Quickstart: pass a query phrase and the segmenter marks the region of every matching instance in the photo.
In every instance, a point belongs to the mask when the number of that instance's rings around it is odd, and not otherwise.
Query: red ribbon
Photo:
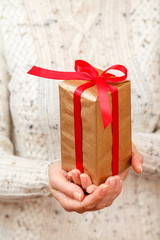
[[[83,172],[83,165],[82,142],[82,134],[81,111],[81,94],[88,88],[94,85],[97,85],[98,95],[103,124],[105,129],[112,121],[112,135],[113,133],[112,142],[112,175],[118,174],[119,170],[119,124],[118,101],[118,92],[117,88],[112,85],[106,83],[120,82],[123,81],[127,78],[127,69],[122,65],[114,65],[107,69],[98,77],[98,71],[91,65],[87,62],[82,60],[75,60],[75,72],[67,72],[55,71],[37,67],[33,66],[27,73],[33,75],[40,77],[51,79],[68,80],[87,80],[90,81],[76,88],[74,95],[74,118],[75,140],[75,148],[76,164],[76,168]],[[113,70],[118,70],[125,74],[119,77],[107,72],[112,69]],[[108,92],[109,90],[111,92],[112,100],[112,112],[111,110]]]

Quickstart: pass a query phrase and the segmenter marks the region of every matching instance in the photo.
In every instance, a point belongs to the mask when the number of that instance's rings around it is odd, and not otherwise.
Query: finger
[[[89,186],[93,183],[92,182],[90,178],[87,174],[83,173],[80,175],[81,184],[82,188],[86,190],[88,186]]]
[[[98,186],[97,186],[93,184],[92,184],[86,188],[86,192],[90,194],[93,193]]]
[[[69,197],[63,193],[58,191],[54,189],[51,189],[51,192],[53,196],[61,205],[65,210],[69,212],[78,210],[80,209],[80,205],[76,203],[81,203]]]
[[[75,184],[80,185],[81,185],[80,175],[81,173],[78,169],[74,169],[71,171],[72,175],[72,179]]]
[[[118,184],[123,181],[121,180],[120,176],[116,175],[114,176],[112,176],[107,179],[105,183],[105,184],[109,185],[109,191],[110,189],[109,194],[108,202],[110,199],[111,199],[114,192],[114,188],[118,186],[116,185],[120,185]]]
[[[106,184],[102,184],[98,186],[97,187],[93,193],[85,197],[83,201],[82,200],[83,207],[85,210],[90,211],[96,210],[96,207],[99,202],[104,198],[107,193],[107,192],[109,189],[109,188]]]
[[[87,211],[87,210],[84,205],[83,202],[84,201],[80,202],[75,200],[65,195],[65,194],[54,189],[52,189],[51,192],[53,196],[61,205],[65,210],[69,212],[74,211],[78,213],[82,213],[86,211]]]
[[[123,182],[127,176],[130,169],[131,169],[131,165],[130,167],[118,174],[118,175],[121,179]]]
[[[58,174],[54,173],[51,177],[50,184],[51,182],[51,188],[59,191],[63,193],[68,196],[68,197],[73,198],[79,201],[82,201],[84,197],[84,193],[82,189],[77,185],[73,183],[68,181],[61,171],[58,171]]]
[[[132,144],[132,166],[136,173],[141,173],[142,171],[143,157],[137,150],[134,144]]]
[[[109,187],[114,187],[114,186],[116,183],[117,177],[119,180],[119,176],[117,175],[109,177],[108,177],[105,182],[108,186],[109,184]]]
[[[110,206],[120,193],[122,188],[122,179],[121,181],[120,177],[116,177],[115,180],[115,184],[114,186],[110,186],[106,195],[102,201],[97,205],[97,209],[104,209],[102,208],[106,207]]]
[[[69,171],[66,176],[67,180],[69,181],[73,181],[72,176],[72,175],[71,171]]]
[[[109,197],[107,204],[106,202],[106,206],[110,206],[120,193],[122,189],[123,182],[120,177],[117,177],[116,182],[115,180],[115,184],[113,188],[112,194],[110,194],[110,199]]]
[[[104,194],[108,194],[109,191],[113,188],[116,183],[117,185],[116,181],[117,177],[119,180],[119,177],[117,176],[113,177],[109,177],[106,181],[105,184],[100,184],[102,185],[97,186],[93,184],[88,187],[87,190],[88,193],[92,193],[92,201],[94,200],[96,204],[99,201],[100,202],[104,196]],[[93,195],[93,192],[95,192],[95,195]]]
[[[93,211],[97,210],[96,206],[98,202],[100,202],[104,197],[107,191],[107,185],[105,184],[101,184],[101,186],[99,186],[93,194],[86,196],[82,202],[79,202],[75,200],[70,198],[64,194],[53,189],[52,192],[51,190],[53,196],[59,201],[63,208],[67,211],[75,211],[79,213],[83,213],[87,211]]]

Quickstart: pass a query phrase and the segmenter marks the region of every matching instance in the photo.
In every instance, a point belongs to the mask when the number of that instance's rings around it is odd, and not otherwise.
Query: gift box
[[[113,143],[112,122],[104,129],[100,108],[97,90],[97,86],[95,85],[83,91],[81,98],[81,110],[82,132],[82,148],[83,168],[83,172],[88,174],[91,178],[94,184],[98,185],[104,182],[108,177],[113,175],[112,168],[112,148]],[[61,156],[62,168],[68,171],[76,168],[75,149],[74,117],[74,105],[73,103],[74,93],[78,86],[84,84],[84,81],[78,80],[73,80],[61,82],[59,86],[60,108],[60,117],[61,139]],[[125,81],[121,83],[112,83],[111,85],[117,88],[118,92],[119,130],[119,149],[118,170],[118,174],[130,166],[132,152],[131,145],[131,108],[130,85],[130,81]],[[112,109],[111,92],[108,92],[111,108]],[[102,71],[97,69],[100,75]]]
[[[60,109],[61,148],[61,158],[62,168],[67,171],[77,168],[82,172],[87,173],[91,178],[93,183],[98,185],[104,182],[110,176],[118,174],[130,166],[132,153],[131,144],[131,106],[130,85],[130,81],[126,80],[127,76],[127,69],[121,65],[115,65],[103,71],[95,68],[87,62],[80,60],[75,60],[75,68],[76,72],[65,72],[50,70],[33,66],[31,70],[27,73],[36,76],[56,80],[54,79],[67,80],[60,83],[59,87]],[[121,71],[124,75],[119,77],[108,72],[111,70],[116,70]]]

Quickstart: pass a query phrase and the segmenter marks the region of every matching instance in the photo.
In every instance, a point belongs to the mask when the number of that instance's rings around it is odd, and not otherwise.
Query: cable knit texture
[[[80,240],[83,236],[83,240],[96,240],[100,239],[115,240],[141,239],[146,240],[160,240],[160,231],[159,227],[160,217],[160,82],[160,61],[159,56],[160,28],[160,0],[133,0],[112,1],[106,0],[78,0],[27,0],[0,0],[0,202],[0,240],[30,240],[73,239]],[[48,181],[48,166],[61,158],[60,147],[59,102],[58,87],[58,81],[37,78],[26,74],[29,69],[34,65],[57,70],[73,71],[74,61],[78,59],[84,59],[99,68],[104,69],[116,63],[125,65],[128,69],[132,87],[132,137],[138,149],[144,156],[143,174],[140,176],[131,170],[123,185],[123,190],[111,207],[95,212],[88,212],[82,215],[65,212],[54,198],[49,198]]]

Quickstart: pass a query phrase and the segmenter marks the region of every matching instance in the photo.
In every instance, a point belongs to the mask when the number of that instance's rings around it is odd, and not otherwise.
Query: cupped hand
[[[67,173],[67,179],[72,182],[82,187],[86,192],[90,194],[94,192],[97,187],[96,185],[92,184],[92,182],[90,178],[87,174],[83,173],[81,174],[79,170],[77,169],[73,169],[73,170]],[[134,144],[133,142],[132,145],[132,158],[131,163],[133,168],[135,172],[140,174],[142,172],[143,156],[139,153]],[[114,180],[115,177],[116,179],[118,175],[119,176],[121,181],[124,181],[125,177],[126,178],[131,167],[128,168],[116,176],[112,177],[109,177],[105,182],[105,184],[108,184],[109,182]],[[120,187],[119,189],[119,194],[120,192]]]
[[[84,173],[80,174],[79,170],[75,169],[67,173],[66,171],[62,170],[60,162],[54,162],[49,168],[49,188],[51,193],[59,202],[64,209],[69,212],[74,211],[79,213],[83,213],[87,211],[94,211],[102,209],[106,207],[110,206],[120,193],[122,188],[122,184],[123,180],[127,177],[130,167],[118,175],[110,177],[102,184],[98,186],[94,185],[88,175]],[[137,150],[134,144],[132,144],[132,166],[134,170],[138,173],[142,172],[143,157]]]
[[[106,183],[102,184],[96,188],[92,194],[86,195],[82,189],[81,187],[67,179],[67,172],[61,169],[61,165],[60,162],[56,162],[52,164],[51,164],[49,168],[49,187],[50,191],[54,198],[56,198],[64,209],[69,212],[74,211],[79,213],[83,213],[87,211],[95,211],[111,205],[114,200],[119,194],[122,188],[122,181],[121,181],[119,176],[113,177],[107,179],[107,185]]]

